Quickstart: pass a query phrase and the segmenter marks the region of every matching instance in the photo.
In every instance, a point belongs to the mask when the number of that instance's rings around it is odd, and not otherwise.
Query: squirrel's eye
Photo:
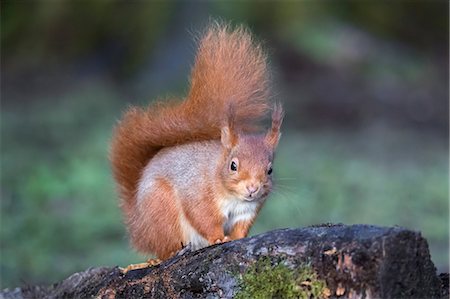
[[[230,167],[231,170],[233,171],[237,171],[237,166],[235,162],[233,161],[232,160]]]
[[[270,175],[271,175],[273,170],[271,166],[268,170],[267,174]]]

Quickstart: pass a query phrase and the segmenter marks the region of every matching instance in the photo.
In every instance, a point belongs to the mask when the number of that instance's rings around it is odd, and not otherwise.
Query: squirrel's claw
[[[182,245],[182,249],[177,252],[176,255],[176,256],[180,256],[188,252],[189,252],[193,251],[191,243],[189,243],[186,245],[180,244]]]
[[[218,239],[213,243],[215,244],[219,244],[231,241],[232,239],[228,236],[226,236],[222,239]]]
[[[161,263],[161,260],[157,259],[148,259],[146,262],[142,263],[135,264],[131,264],[124,268],[120,267],[119,268],[123,274],[125,274],[130,271],[140,269],[148,268],[154,266],[155,266]]]

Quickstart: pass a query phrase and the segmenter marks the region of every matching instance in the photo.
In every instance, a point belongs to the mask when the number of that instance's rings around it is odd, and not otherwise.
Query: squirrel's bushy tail
[[[113,173],[119,187],[122,208],[128,220],[135,205],[135,193],[143,169],[152,157],[162,148],[193,141],[216,139],[220,138],[221,127],[226,123],[231,110],[233,114],[234,126],[239,131],[248,131],[255,127],[258,120],[268,112],[269,91],[266,58],[259,44],[255,43],[248,31],[242,27],[232,29],[227,25],[213,23],[199,42],[199,48],[191,75],[190,90],[186,99],[181,102],[156,103],[144,109],[135,107],[129,109],[115,128],[110,153]]]

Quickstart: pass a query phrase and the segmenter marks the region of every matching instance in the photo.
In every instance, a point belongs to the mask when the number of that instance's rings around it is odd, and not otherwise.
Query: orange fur
[[[181,248],[183,236],[182,217],[202,236],[211,244],[219,240],[229,240],[224,234],[224,216],[221,212],[217,196],[242,193],[256,179],[244,171],[240,175],[230,179],[224,179],[224,172],[228,171],[229,155],[242,151],[248,161],[242,161],[243,168],[250,167],[251,171],[260,173],[258,180],[263,181],[265,196],[270,192],[271,184],[266,177],[266,164],[271,160],[280,135],[279,131],[282,119],[281,106],[274,110],[272,128],[265,136],[242,138],[258,129],[258,123],[268,110],[269,90],[266,57],[260,46],[254,42],[249,32],[243,26],[233,30],[228,26],[221,24],[212,24],[199,42],[199,46],[190,81],[190,90],[184,101],[159,102],[146,108],[133,107],[128,109],[114,131],[110,153],[113,173],[120,195],[120,203],[133,246],[139,251],[155,253],[160,259],[165,259]],[[186,198],[176,192],[177,188],[163,174],[142,201],[137,202],[137,191],[144,169],[161,149],[187,143],[221,139],[224,147],[222,163],[225,169],[217,169],[217,176],[203,178],[208,181],[201,186],[193,186],[201,196],[197,198]],[[233,239],[246,236],[253,220],[236,224],[231,233]]]
[[[200,192],[203,196],[198,199],[200,200],[187,200],[183,201],[183,211],[188,221],[197,231],[201,235],[211,244],[214,244],[218,240],[222,240],[224,237],[224,232],[222,228],[224,220],[220,212],[212,194],[206,190],[201,190]]]
[[[169,182],[161,177],[155,190],[147,195],[154,200],[145,200],[141,203],[141,207],[133,209],[130,217],[127,222],[131,235],[131,241],[136,249],[143,252],[153,252],[161,259],[166,259],[181,249],[181,233],[180,224],[178,220],[178,210],[176,206],[173,190]]]
[[[253,219],[249,221],[242,221],[235,224],[230,233],[230,238],[233,240],[244,238],[247,236],[250,229],[252,225],[254,220]]]

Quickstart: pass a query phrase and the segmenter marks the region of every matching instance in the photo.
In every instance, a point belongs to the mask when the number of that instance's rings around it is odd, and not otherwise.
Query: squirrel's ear
[[[233,130],[230,126],[223,126],[221,130],[221,142],[224,147],[228,149],[230,149],[234,147],[237,143],[237,136]]]
[[[275,148],[278,144],[281,134],[280,130],[284,115],[284,112],[282,107],[280,103],[276,103],[273,110],[272,115],[272,124],[271,128],[266,135],[265,140],[268,145],[273,148]]]

